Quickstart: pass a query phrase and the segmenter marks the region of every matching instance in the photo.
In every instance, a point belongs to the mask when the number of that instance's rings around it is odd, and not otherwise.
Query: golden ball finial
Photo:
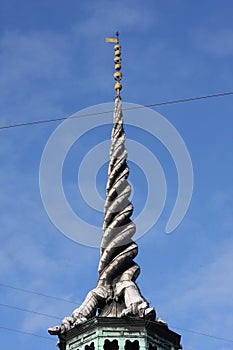
[[[114,78],[116,81],[120,81],[122,78],[122,73],[118,71],[114,73]]]
[[[117,92],[118,89],[119,91],[122,89],[122,85],[118,82],[117,82],[114,87],[114,88]]]
[[[114,38],[106,38],[106,42],[110,42],[115,43],[114,48],[115,53],[114,62],[115,73],[114,74],[114,78],[116,81],[114,88],[116,91],[116,97],[120,97],[120,92],[122,88],[122,86],[120,83],[120,82],[122,78],[122,73],[120,72],[121,68],[121,46],[119,43],[119,32],[116,32],[116,37]]]

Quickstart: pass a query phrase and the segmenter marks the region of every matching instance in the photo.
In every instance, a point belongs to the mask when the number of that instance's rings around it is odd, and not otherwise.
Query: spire
[[[137,244],[130,239],[134,234],[136,230],[135,224],[130,219],[133,212],[133,206],[129,199],[131,192],[131,187],[127,180],[129,175],[129,169],[127,163],[127,158],[128,154],[125,145],[125,141],[126,137],[123,125],[123,117],[120,93],[122,86],[119,81],[122,79],[121,66],[121,47],[119,44],[119,33],[116,31],[116,38],[107,38],[105,42],[114,42],[117,44],[114,46],[115,54],[114,60],[115,68],[114,78],[116,81],[114,88],[116,92],[113,121],[113,125],[111,137],[110,158],[108,169],[108,179],[106,189],[106,197],[104,209],[103,235],[101,243],[101,247],[100,251],[101,255],[98,269],[99,275],[99,280],[103,280],[116,279],[119,273],[126,272],[127,268],[131,270],[132,277],[136,278],[139,273],[139,268],[132,260],[137,254],[138,249]]]
[[[119,44],[119,33],[117,33],[115,38],[107,38],[106,42],[114,42],[115,56],[114,60],[115,68],[114,78],[116,81],[114,88],[116,92],[115,100],[113,125],[111,137],[110,158],[108,170],[108,179],[106,189],[106,197],[104,209],[103,235],[100,250],[100,258],[98,270],[98,278],[96,287],[87,294],[86,298],[79,308],[74,310],[71,317],[67,317],[63,319],[61,326],[52,327],[48,329],[50,334],[63,334],[74,326],[78,327],[92,317],[99,311],[99,317],[117,317],[132,316],[140,318],[155,319],[155,311],[141,294],[140,290],[135,282],[140,272],[140,267],[132,260],[137,256],[138,250],[138,246],[132,239],[136,229],[135,224],[131,221],[131,216],[133,212],[133,206],[129,199],[131,192],[131,187],[128,181],[129,171],[127,163],[127,151],[125,147],[125,141],[126,137],[123,125],[123,118],[121,98],[120,93],[122,86],[120,83],[122,76],[120,71],[121,67],[121,47]]]
[[[99,277],[98,284],[107,286],[110,285],[113,292],[113,302],[105,306],[99,316],[115,316],[120,317],[124,315],[133,315],[143,317],[147,314],[154,313],[154,309],[150,308],[147,302],[142,296],[135,282],[140,272],[140,268],[133,260],[136,256],[138,252],[138,246],[132,239],[137,228],[130,218],[133,212],[133,206],[129,199],[131,192],[131,187],[128,181],[129,171],[127,160],[128,153],[125,147],[125,141],[126,137],[123,125],[124,125],[120,92],[122,88],[120,81],[122,79],[121,66],[121,47],[119,44],[119,32],[116,38],[107,38],[106,42],[115,42],[115,59],[114,57],[115,69],[114,78],[116,81],[114,88],[116,92],[114,111],[114,119],[111,137],[110,160],[108,170],[108,179],[106,189],[106,197],[104,209],[103,235],[101,243],[99,268],[98,269]]]
[[[134,280],[139,273],[139,267],[133,262],[133,258],[137,255],[138,249],[137,244],[130,239],[134,234],[136,230],[135,224],[130,219],[133,212],[133,206],[129,199],[131,192],[131,187],[127,180],[129,175],[129,169],[127,163],[127,151],[124,144],[126,138],[123,126],[123,118],[121,101],[118,95],[115,100],[114,117],[114,123],[112,131],[110,154],[110,160],[108,170],[108,179],[106,189],[106,197],[104,209],[103,235],[101,243],[101,254],[98,271],[100,280],[105,280],[109,282],[115,280],[119,280],[126,277],[121,274],[128,272]]]

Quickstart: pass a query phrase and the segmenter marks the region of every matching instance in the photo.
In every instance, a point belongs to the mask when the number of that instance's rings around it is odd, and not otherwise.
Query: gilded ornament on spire
[[[114,64],[115,69],[114,78],[116,82],[114,86],[114,88],[116,92],[116,97],[120,96],[120,92],[122,88],[122,86],[120,82],[122,79],[122,73],[120,72],[121,68],[121,60],[122,62],[121,53],[121,46],[119,43],[119,34],[120,33],[116,32],[116,38],[106,38],[106,42],[108,42],[115,43],[114,48],[115,51]]]

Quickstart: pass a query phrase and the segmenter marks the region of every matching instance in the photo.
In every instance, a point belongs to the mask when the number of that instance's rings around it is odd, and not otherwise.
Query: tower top
[[[120,82],[122,78],[121,67],[121,47],[119,43],[119,33],[113,38],[107,38],[106,42],[114,43],[115,55],[114,59],[115,69],[114,78],[116,82],[114,88],[116,92],[114,107],[114,117],[111,138],[110,157],[108,169],[108,179],[106,187],[106,196],[104,208],[103,234],[100,249],[100,257],[98,269],[98,279],[95,287],[89,292],[81,305],[75,309],[70,317],[65,317],[60,326],[50,327],[47,331],[52,335],[58,335],[59,339],[58,346],[61,350],[98,350],[115,350],[119,349],[132,350],[141,350],[145,349],[152,350],[176,350],[181,349],[180,336],[168,329],[167,323],[155,319],[156,315],[155,310],[142,295],[136,281],[141,269],[134,260],[138,252],[138,244],[132,240],[137,228],[131,219],[134,207],[130,200],[131,186],[128,181],[129,171],[127,160],[127,150],[125,146],[126,137],[125,133],[120,92],[123,87]]]
[[[122,88],[122,86],[120,82],[122,78],[121,67],[121,60],[122,62],[121,53],[121,46],[119,43],[119,33],[117,30],[116,35],[116,37],[112,38],[106,38],[106,42],[108,42],[115,43],[114,48],[115,52],[114,63],[115,72],[114,74],[114,78],[116,82],[114,86],[114,88],[116,92],[116,98],[120,98],[120,92]]]

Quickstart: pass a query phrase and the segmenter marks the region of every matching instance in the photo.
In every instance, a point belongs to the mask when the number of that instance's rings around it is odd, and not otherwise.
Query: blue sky
[[[123,101],[145,104],[233,90],[232,66],[233,50],[232,1],[161,1],[77,1],[26,1],[0,0],[0,125],[67,116],[92,105],[113,101],[112,46],[105,43],[105,37],[113,35],[118,29],[123,50]],[[132,128],[126,128],[127,133],[133,140],[138,140],[156,154],[165,172],[168,190],[165,208],[156,225],[138,241],[139,254],[136,260],[142,269],[138,282],[142,292],[172,329],[182,335],[183,348],[233,350],[233,343],[206,337],[178,329],[192,330],[232,340],[233,309],[232,208],[233,195],[232,180],[232,156],[233,98],[230,96],[154,108],[173,124],[184,140],[192,159],[194,175],[194,190],[190,207],[180,226],[170,235],[165,234],[165,227],[176,197],[177,189],[177,177],[174,165],[163,146],[156,140],[149,140],[146,134],[138,133]],[[99,249],[82,246],[65,237],[51,222],[42,204],[39,187],[39,169],[42,153],[48,139],[60,122],[0,130],[1,143],[0,154],[1,207],[0,216],[1,227],[0,278],[1,304],[22,308],[62,318],[72,312],[77,305],[8,288],[3,284],[80,302],[96,283]],[[82,210],[88,221],[101,226],[101,214],[94,212],[82,204],[77,188],[77,171],[82,155],[95,144],[110,137],[110,128],[106,127],[81,140],[80,144],[74,145],[64,167],[64,187],[68,198],[77,212]],[[2,306],[0,326],[47,336],[47,327],[60,322],[55,319]],[[56,338],[50,340],[0,329],[2,346],[10,350],[17,345],[17,349],[55,349]],[[134,187],[135,214],[144,206],[146,182],[139,169],[132,164],[130,179]],[[107,168],[103,166],[97,178],[97,189],[103,196]]]

